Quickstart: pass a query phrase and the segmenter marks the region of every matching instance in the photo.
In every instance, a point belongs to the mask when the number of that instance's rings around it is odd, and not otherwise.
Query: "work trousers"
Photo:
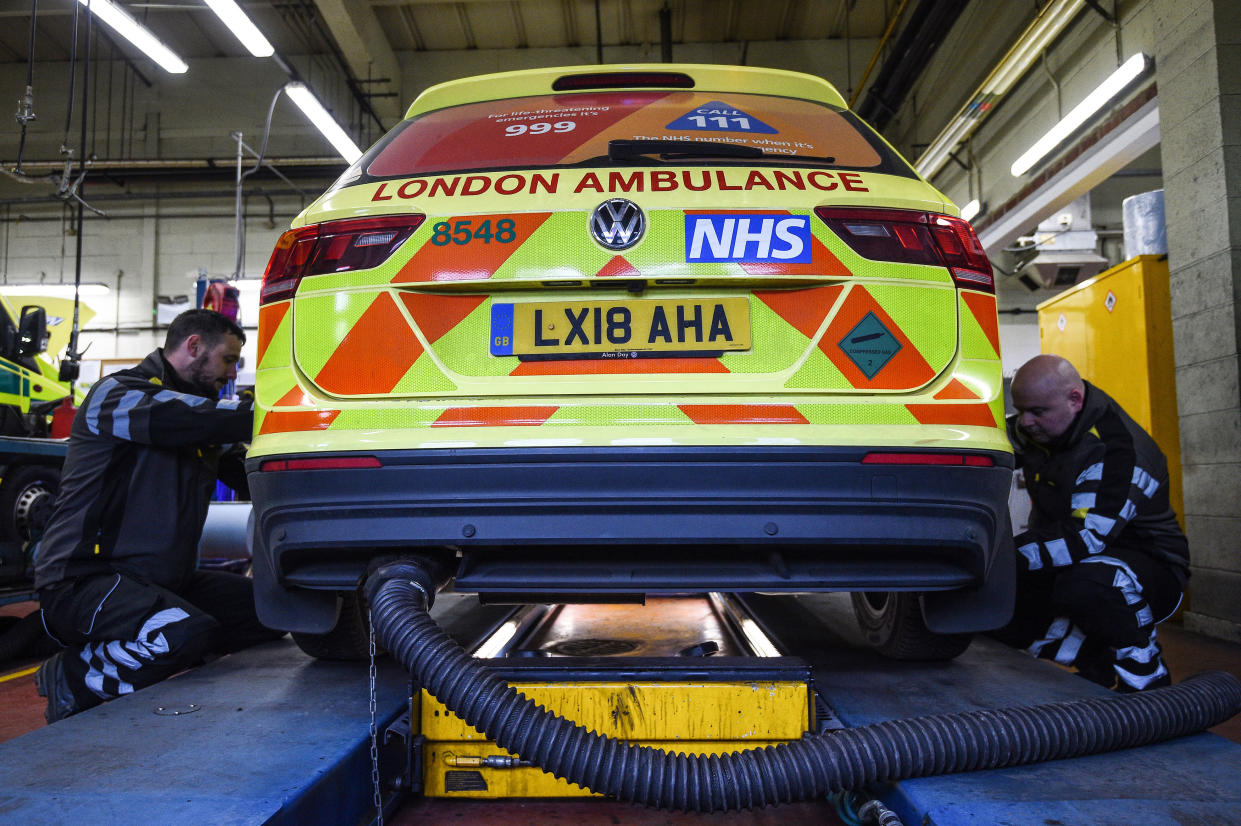
[[[118,574],[95,575],[59,583],[40,592],[43,621],[48,633],[69,650],[64,659],[65,675],[80,710],[149,686],[198,663],[208,654],[227,654],[283,635],[260,624],[255,613],[252,581],[238,574],[213,571],[197,571],[180,594]]]
[[[1141,552],[1111,549],[1071,565],[1030,571],[1019,567],[1015,612],[1011,623],[993,635],[1007,644],[1025,649],[1034,656],[1076,668],[1081,675],[1098,683],[1124,691],[1136,691],[1170,682],[1154,627],[1177,609],[1181,596],[1181,586],[1171,567]]]

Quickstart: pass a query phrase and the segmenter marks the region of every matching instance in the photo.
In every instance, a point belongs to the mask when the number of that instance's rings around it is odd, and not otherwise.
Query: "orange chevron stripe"
[[[835,305],[843,288],[841,285],[808,289],[772,291],[757,291],[753,294],[784,320],[812,340],[821,323]]]
[[[817,275],[850,276],[851,272],[818,238],[811,236],[812,261],[808,263],[785,263],[777,262],[743,263],[739,264],[746,273],[753,275]]]
[[[923,386],[934,378],[935,372],[926,360],[875,299],[862,286],[855,286],[848,294],[843,305],[819,342],[819,347],[856,389],[909,389]],[[900,350],[872,378],[868,379],[839,346],[840,342],[868,313],[873,313],[883,324],[901,345]]]
[[[622,256],[616,255],[596,273],[596,277],[641,277],[642,273],[638,270],[626,259]]]
[[[282,397],[275,403],[274,407],[307,406],[314,404],[314,400],[307,396],[300,386],[294,386],[291,390]]]
[[[486,300],[487,296],[478,296],[434,295],[422,293],[402,292],[400,297],[417,326],[429,343],[433,344],[464,319]]]
[[[988,404],[980,403],[976,404],[910,404],[905,406],[920,424],[996,427],[996,420]]]
[[[309,411],[293,411],[287,412],[269,411],[263,419],[259,434],[322,430],[327,429],[339,414],[339,410],[311,410]]]
[[[537,406],[515,407],[481,407],[447,408],[431,426],[535,426],[542,425],[558,410],[558,406]]]
[[[1000,353],[1000,343],[996,303],[996,299],[994,295],[965,291],[961,291],[961,296],[982,329],[997,355]]]
[[[515,240],[506,244],[493,239],[488,244],[474,239],[466,245],[451,243],[436,245],[428,239],[393,279],[393,283],[458,281],[489,279],[508,259],[546,220],[551,212],[468,216],[475,229],[485,220],[491,220],[493,236],[499,220],[511,220],[514,224]],[[445,221],[451,226],[455,224],[456,218],[446,216]],[[464,246],[469,246],[469,255],[464,254]]]
[[[257,361],[260,365],[265,353],[280,324],[292,304],[288,299],[274,304],[262,305],[259,310],[259,315],[257,351]]]
[[[944,389],[934,395],[934,399],[963,399],[976,400],[980,397],[957,379],[953,379]]]
[[[348,395],[389,393],[424,350],[391,296],[385,292],[379,294],[344,338],[314,379],[315,384],[330,393]]]
[[[679,409],[683,412],[696,424],[706,425],[715,424],[809,424],[808,420],[792,405],[678,405]]]
[[[517,376],[540,375],[607,375],[661,373],[730,373],[729,369],[716,358],[680,358],[616,359],[580,359],[557,361],[523,361],[508,375]]]

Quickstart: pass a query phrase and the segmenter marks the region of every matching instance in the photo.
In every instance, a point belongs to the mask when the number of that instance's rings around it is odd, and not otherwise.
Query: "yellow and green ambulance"
[[[456,568],[455,589],[497,600],[607,600],[686,591],[857,592],[854,606],[876,645],[894,655],[954,655],[970,633],[1005,623],[1011,606],[1011,539],[1006,505],[1013,462],[1005,433],[993,271],[970,225],[820,78],[786,71],[725,66],[661,64],[543,69],[482,76],[438,85],[419,95],[404,119],[295,220],[272,254],[261,292],[254,438],[248,464],[256,515],[255,580],[260,616],[318,655],[333,656],[356,649],[362,626],[357,588],[371,561],[412,549],[441,551]]]

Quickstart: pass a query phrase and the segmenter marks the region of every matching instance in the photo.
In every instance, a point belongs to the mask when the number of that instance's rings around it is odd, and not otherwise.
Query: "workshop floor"
[[[499,806],[496,801],[438,800],[411,800],[389,822],[395,824],[448,824],[453,823],[522,825],[527,824],[627,824],[678,823],[696,821],[698,815],[659,812],[635,805],[595,800],[569,800],[540,802],[508,801]],[[1213,639],[1188,631],[1176,624],[1160,626],[1160,637],[1174,682],[1206,670],[1226,670],[1241,678],[1241,645]],[[0,664],[0,742],[13,739],[45,725],[43,718],[45,701],[37,695],[32,677],[39,660],[29,658]],[[799,822],[840,823],[824,801],[713,816],[713,822],[756,824]],[[1211,730],[1241,744],[1241,715]],[[24,616],[37,608],[32,602],[0,606],[0,616]]]

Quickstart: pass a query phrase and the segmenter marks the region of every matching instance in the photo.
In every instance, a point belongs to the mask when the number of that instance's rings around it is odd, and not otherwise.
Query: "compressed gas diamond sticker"
[[[869,381],[900,351],[902,345],[875,315],[871,311],[837,344]]]
[[[1113,292],[1109,290],[1106,295],[1104,303],[1107,310],[1110,314],[1112,312],[1117,302],[1117,298]]]

